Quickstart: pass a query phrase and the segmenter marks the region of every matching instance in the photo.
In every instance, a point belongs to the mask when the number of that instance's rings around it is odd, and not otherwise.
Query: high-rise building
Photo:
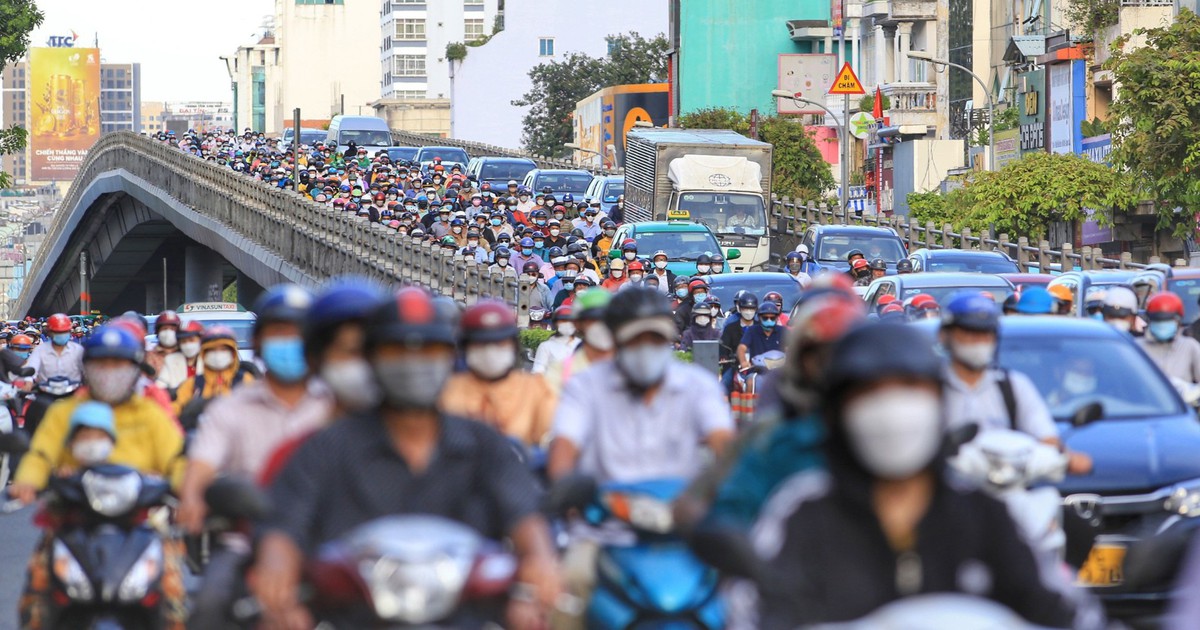
[[[383,25],[380,52],[382,68],[382,95],[384,99],[410,100],[451,98],[451,85],[446,50],[448,44],[477,42],[489,38],[501,29],[498,20],[498,0],[383,0],[381,12]]]

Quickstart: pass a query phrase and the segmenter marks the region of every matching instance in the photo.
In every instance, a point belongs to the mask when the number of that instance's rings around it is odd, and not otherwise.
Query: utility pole
[[[850,101],[850,97],[848,93],[844,95],[842,115],[842,124],[841,145],[842,153],[840,161],[841,167],[841,206],[843,223],[848,223],[848,187],[850,134],[848,127],[848,121]],[[846,13],[845,0],[841,0],[841,7],[842,23],[839,35],[839,46],[841,59],[844,65],[849,63],[849,58],[846,52]]]
[[[292,185],[293,191],[298,192],[299,176],[300,136],[301,112],[300,108],[294,108],[293,117],[293,127],[294,131],[293,138],[293,159],[292,170],[293,180]]]

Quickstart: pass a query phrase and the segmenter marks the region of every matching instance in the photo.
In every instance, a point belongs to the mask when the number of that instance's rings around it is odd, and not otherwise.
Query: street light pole
[[[601,161],[599,167],[604,169],[604,156],[601,152],[588,148],[582,146],[576,143],[565,143],[563,147],[577,151],[593,154],[599,157]]]
[[[841,146],[841,179],[840,186],[841,206],[844,222],[848,217],[848,167],[846,161],[849,134],[848,127],[848,104],[846,111],[844,109],[839,131],[839,135]],[[818,107],[824,111],[836,121],[838,117],[823,104],[799,97],[784,90],[772,90],[772,96],[779,98],[788,98],[797,103],[803,103]]]
[[[912,59],[922,60],[937,65],[942,65],[961,70],[970,75],[981,88],[987,100],[988,108],[989,147],[988,152],[988,170],[995,170],[995,153],[994,130],[995,121],[994,114],[994,103],[991,93],[982,79],[969,69],[959,64],[948,61],[934,58],[928,53],[921,51],[908,51],[907,56]]]

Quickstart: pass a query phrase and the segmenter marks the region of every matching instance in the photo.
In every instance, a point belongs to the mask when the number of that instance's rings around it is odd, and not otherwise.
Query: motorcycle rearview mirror
[[[33,377],[36,373],[36,369],[32,367],[21,367],[15,374],[20,377],[25,378]]]
[[[1091,402],[1083,405],[1074,412],[1071,418],[1071,425],[1075,427],[1081,427],[1100,419],[1104,416],[1104,408],[1102,403],[1098,402]]]
[[[725,528],[701,526],[694,530],[688,540],[689,546],[699,559],[720,571],[730,575],[751,579],[757,582],[763,571],[763,566],[747,537],[741,532]]]
[[[562,515],[573,509],[582,509],[592,502],[596,496],[598,489],[597,483],[593,477],[580,474],[572,474],[554,483],[546,494],[544,500],[546,512],[552,515]]]
[[[214,481],[207,489],[204,496],[206,503],[213,514],[234,519],[262,520],[268,515],[271,509],[270,501],[265,493],[255,485],[245,480],[230,478],[221,478]]]
[[[29,451],[30,445],[29,437],[23,432],[15,431],[14,432],[0,433],[0,453],[15,455],[24,453]]]
[[[947,457],[951,457],[957,454],[960,448],[964,445],[974,440],[979,433],[979,426],[974,423],[970,423],[955,428],[948,431],[945,445]]]
[[[1146,589],[1160,585],[1168,587],[1174,583],[1184,559],[1189,555],[1188,550],[1194,538],[1196,527],[1171,527],[1159,534],[1141,540],[1129,547],[1123,565],[1123,571],[1126,584],[1133,588]]]

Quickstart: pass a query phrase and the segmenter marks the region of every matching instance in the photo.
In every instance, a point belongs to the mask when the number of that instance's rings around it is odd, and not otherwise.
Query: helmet
[[[564,256],[565,254],[564,250],[558,246],[554,246],[549,249],[547,253],[548,257],[552,260]]]
[[[630,251],[637,252],[637,246],[636,242],[632,239],[625,239],[621,246],[621,251]]]
[[[942,327],[947,328],[959,328],[981,332],[994,332],[998,330],[1000,314],[994,300],[976,292],[963,292],[953,297],[942,311]]]
[[[723,265],[725,261],[724,255],[718,253],[711,255],[711,263],[714,265]]]
[[[1184,315],[1184,308],[1181,300],[1178,295],[1172,292],[1165,291],[1156,294],[1149,299],[1146,304],[1146,316],[1151,321],[1161,321],[1176,318],[1182,318]]]
[[[461,320],[461,335],[464,343],[484,343],[502,341],[516,338],[518,331],[517,319],[511,308],[503,302],[489,299],[480,301],[465,310]]]
[[[72,328],[72,323],[70,319],[67,315],[60,313],[49,316],[47,320],[47,328],[52,333],[56,333],[69,332]]]
[[[533,261],[528,261],[523,264],[521,272],[524,273],[539,273],[540,269],[539,265]]]
[[[735,306],[739,309],[753,309],[757,312],[759,301],[757,297],[748,291],[740,291],[738,296],[737,294],[734,299]]]
[[[1047,286],[1047,291],[1057,300],[1064,303],[1072,303],[1074,300],[1074,294],[1070,288],[1062,284]]]
[[[681,286],[685,287],[689,285],[691,281],[691,277],[684,275],[680,275],[675,277],[674,284],[674,288],[677,288]]]
[[[773,301],[765,300],[758,306],[756,314],[759,316],[766,315],[779,315],[781,310],[778,304]]]
[[[790,251],[785,256],[785,261],[791,263],[789,262],[794,261],[803,262],[803,256],[797,251]]]
[[[905,321],[905,314],[904,309],[900,304],[892,303],[885,306],[879,313],[879,321],[894,321],[902,323]]]
[[[763,297],[763,302],[773,302],[781,308],[783,303],[783,298],[781,294],[773,291],[766,293]]]
[[[612,299],[612,293],[603,289],[587,289],[576,296],[573,304],[576,319],[589,320],[599,320],[604,318],[604,314]]]
[[[575,319],[575,315],[572,306],[568,305],[563,305],[555,309],[553,316],[554,322],[567,321],[571,321]]]
[[[865,260],[865,256],[861,250],[857,249],[852,249],[847,252],[846,259],[848,263],[856,256]]]
[[[107,358],[124,359],[140,365],[144,357],[144,341],[120,326],[106,325],[97,330],[86,341],[84,345],[84,360]]]
[[[604,322],[618,344],[627,342],[641,334],[649,332],[656,333],[668,340],[673,340],[677,334],[670,302],[659,292],[651,288],[636,286],[616,293],[604,314]]]
[[[617,227],[615,222],[610,219],[606,219],[600,223],[603,229],[614,229]]]
[[[561,201],[566,204],[574,203],[574,196],[570,193],[568,193],[563,196]]]
[[[32,338],[24,334],[17,334],[12,337],[9,342],[9,348],[14,350],[27,351],[32,350],[33,344]]]
[[[644,271],[644,267],[643,263],[639,260],[634,260],[629,262],[627,266],[629,271]]]
[[[849,389],[892,377],[916,378],[940,384],[942,363],[925,333],[918,329],[904,324],[881,323],[861,327],[850,332],[835,345],[832,354],[832,358],[826,370],[825,385],[828,392],[838,404]]]
[[[372,314],[367,326],[367,334],[368,343],[374,345],[385,343],[400,343],[412,346],[435,344],[453,345],[455,341],[455,330],[453,325],[446,317],[439,317],[437,309],[431,296],[423,289],[415,287],[401,288],[391,299],[385,300]]]
[[[172,325],[177,327],[181,327],[181,320],[175,311],[171,310],[167,310],[160,313],[155,320],[155,331],[163,327]]]
[[[697,278],[690,281],[688,285],[689,292],[695,291],[697,289],[707,289],[708,285],[702,278]]]
[[[625,270],[625,262],[622,258],[618,258],[613,260],[609,264],[609,270]]]
[[[711,256],[707,253],[703,253],[697,257],[696,262],[697,265],[704,264],[711,264],[712,260]]]
[[[911,260],[906,258],[898,261],[896,265],[896,269],[898,274],[904,274],[913,272],[913,266]]]
[[[1016,312],[1023,314],[1047,314],[1052,313],[1054,298],[1045,288],[1036,286],[1025,287],[1016,305]]]
[[[534,248],[534,242],[532,238],[527,237],[520,239],[519,245],[524,248],[526,247],[530,248]]]
[[[177,334],[177,339],[181,340],[185,338],[198,337],[204,334],[204,327],[199,321],[189,321],[182,326]]]
[[[853,261],[851,265],[852,270],[857,271],[866,270],[870,266],[868,262],[865,258],[860,258]]]
[[[365,321],[384,299],[384,293],[373,283],[365,279],[356,277],[344,277],[328,283],[310,306],[305,323],[305,348],[311,355],[319,355],[330,341],[330,334],[334,328],[351,321]]]
[[[661,256],[669,259],[669,255],[664,250],[658,249],[660,250],[655,251],[652,257],[652,260],[657,258]]]
[[[885,270],[886,272],[887,267],[886,262],[881,258],[875,258],[870,261],[869,265],[872,270]]]
[[[1102,309],[1104,317],[1123,318],[1134,316],[1137,312],[1137,298],[1135,293],[1129,288],[1122,286],[1109,287],[1106,293]]]
[[[254,328],[259,331],[263,325],[273,322],[282,322],[300,324],[304,322],[313,303],[313,296],[308,290],[294,284],[286,283],[272,287],[262,294],[256,301],[253,309],[257,317]]]

